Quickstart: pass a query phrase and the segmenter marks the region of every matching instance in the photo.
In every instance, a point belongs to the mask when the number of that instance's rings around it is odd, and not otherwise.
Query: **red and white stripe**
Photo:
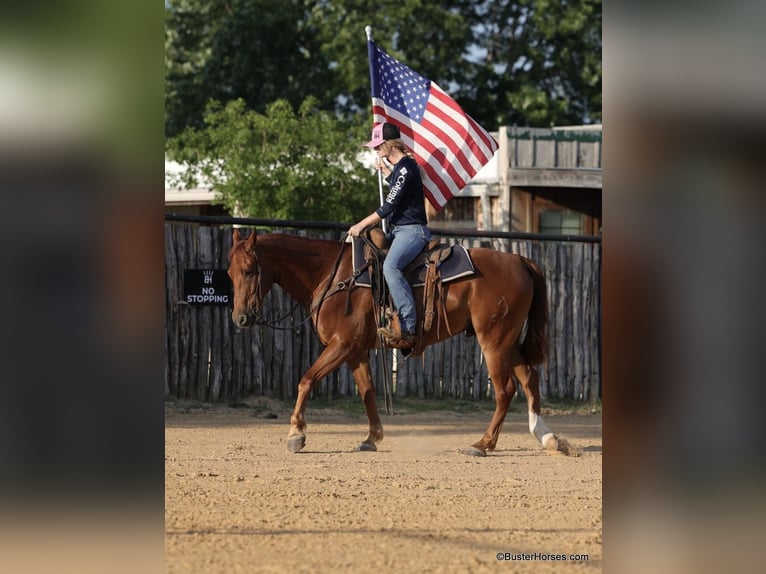
[[[471,180],[483,165],[491,159],[498,146],[493,137],[462,110],[457,103],[432,81],[425,112],[420,123],[390,107],[381,98],[372,98],[374,123],[389,121],[400,128],[402,140],[414,153],[426,176],[424,183],[426,196],[435,209],[439,210]]]

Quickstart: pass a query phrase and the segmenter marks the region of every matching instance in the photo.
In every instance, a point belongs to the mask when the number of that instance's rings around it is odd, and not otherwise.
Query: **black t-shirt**
[[[394,165],[392,172],[386,179],[390,187],[384,202],[375,212],[382,218],[390,216],[389,222],[393,225],[427,224],[424,200],[423,183],[417,162],[409,156],[405,156]]]

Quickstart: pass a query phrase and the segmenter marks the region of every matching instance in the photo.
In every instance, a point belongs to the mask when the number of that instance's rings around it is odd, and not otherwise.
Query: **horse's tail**
[[[537,365],[545,362],[548,351],[548,342],[546,334],[546,328],[548,320],[548,303],[547,290],[545,278],[537,265],[533,261],[521,256],[522,261],[533,279],[534,290],[531,305],[527,319],[527,332],[521,347],[521,352],[530,365]]]

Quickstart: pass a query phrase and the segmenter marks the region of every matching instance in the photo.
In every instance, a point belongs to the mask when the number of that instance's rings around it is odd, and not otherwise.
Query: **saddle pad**
[[[450,250],[450,255],[443,261],[439,267],[440,278],[442,283],[453,281],[459,278],[471,275],[476,272],[467,250],[462,245],[453,245]],[[365,265],[364,251],[365,249],[365,243],[360,237],[352,237],[352,258],[353,268],[355,272]],[[369,272],[369,268],[365,268],[363,272],[357,277],[355,283],[360,286],[365,287],[371,287],[371,282]],[[424,285],[423,281],[418,281],[412,284],[415,287]],[[422,264],[420,268],[425,267]]]

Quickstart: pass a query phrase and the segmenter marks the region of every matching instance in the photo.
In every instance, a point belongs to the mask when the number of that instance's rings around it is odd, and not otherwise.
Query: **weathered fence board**
[[[299,379],[323,350],[304,311],[277,285],[264,300],[263,315],[271,322],[281,318],[279,330],[260,326],[245,330],[237,329],[231,321],[230,306],[193,307],[183,301],[183,274],[185,269],[226,268],[231,239],[231,229],[187,223],[166,223],[166,342],[165,396],[206,401],[229,401],[256,395],[290,398],[296,396]],[[550,315],[549,328],[550,354],[545,368],[541,370],[541,393],[544,398],[573,400],[579,402],[598,401],[600,393],[600,244],[468,238],[444,238],[451,243],[459,243],[467,247],[486,246],[501,248],[508,243],[512,250],[537,262],[546,276]],[[421,357],[406,361],[399,354],[395,363],[392,351],[371,351],[371,366],[379,397],[383,398],[383,368],[388,369],[392,394],[397,397],[450,397],[479,400],[493,397],[486,366],[475,337],[461,333],[427,349]],[[327,376],[313,388],[312,397],[355,396],[356,389],[350,370],[344,365],[337,373]],[[302,233],[312,237],[334,238],[332,234],[313,231]],[[434,323],[433,328],[446,329],[446,325]]]
[[[509,138],[511,145],[508,161],[511,168],[601,168],[601,132],[566,132],[543,128],[523,128],[516,127],[509,131]]]

